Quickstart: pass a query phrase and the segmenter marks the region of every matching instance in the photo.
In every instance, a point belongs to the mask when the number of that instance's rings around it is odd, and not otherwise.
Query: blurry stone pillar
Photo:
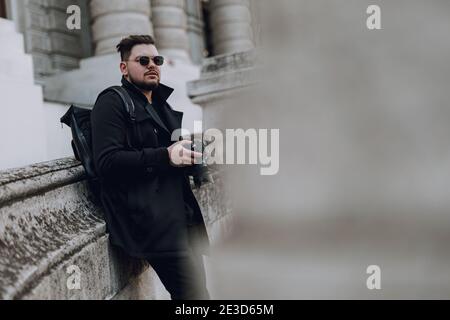
[[[187,30],[189,42],[189,48],[190,54],[192,61],[196,64],[201,64],[203,60],[205,47],[204,34],[203,30],[204,26],[202,11],[201,2],[200,0],[186,0],[187,26]]]
[[[188,51],[187,18],[185,10],[185,0],[151,0],[151,4],[153,15],[153,24],[154,28],[156,45],[160,53],[171,58],[181,59],[186,61],[190,61]]]
[[[151,12],[149,0],[92,0],[90,3],[90,8],[92,20],[92,32],[95,49],[95,55],[101,55],[116,52],[115,46],[119,43],[122,38],[132,34],[147,34],[154,35],[150,18]]]
[[[234,53],[251,49],[254,47],[251,20],[250,4],[248,0],[210,0],[210,21],[212,32],[214,55],[229,53]]]

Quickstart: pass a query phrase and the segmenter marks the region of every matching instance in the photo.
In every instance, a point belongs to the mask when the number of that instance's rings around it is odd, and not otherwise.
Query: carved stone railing
[[[0,172],[0,299],[152,299],[169,298],[153,270],[141,261],[132,259],[110,246],[101,209],[92,203],[85,179],[84,170],[80,163],[72,158],[66,158]],[[225,236],[228,216],[227,206],[220,199],[221,181],[217,171],[213,171],[214,182],[194,191],[202,209],[212,242],[216,242],[221,236]],[[77,278],[80,284],[77,288]]]

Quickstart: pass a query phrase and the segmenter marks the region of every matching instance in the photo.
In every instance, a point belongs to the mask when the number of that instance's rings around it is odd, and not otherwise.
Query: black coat
[[[146,258],[185,254],[189,252],[189,240],[196,239],[202,245],[203,253],[207,254],[209,242],[203,217],[200,208],[191,188],[185,168],[175,168],[170,165],[167,147],[174,143],[171,139],[173,130],[181,128],[183,113],[172,109],[166,100],[174,90],[162,84],[152,92],[152,106],[139,89],[122,77],[122,85],[129,93],[135,104],[137,133],[132,132],[129,122],[129,118],[120,98],[115,92],[108,92],[98,98],[91,115],[93,152],[95,166],[98,174],[102,179],[101,201],[104,207],[105,218],[111,242],[115,245],[122,247],[129,255],[140,258]],[[127,133],[132,137],[133,149],[127,148]],[[190,232],[187,231],[187,225],[193,225]],[[195,235],[194,239],[188,235]]]

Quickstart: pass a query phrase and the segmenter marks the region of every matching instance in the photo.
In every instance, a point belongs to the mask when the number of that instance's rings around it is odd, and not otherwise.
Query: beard
[[[158,87],[159,85],[159,80],[150,82],[140,81],[133,79],[133,78],[130,74],[129,76],[130,82],[132,83],[141,90],[146,91],[152,91]]]

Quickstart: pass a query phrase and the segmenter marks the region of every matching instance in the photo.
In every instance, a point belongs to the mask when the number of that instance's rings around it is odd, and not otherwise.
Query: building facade
[[[71,104],[92,106],[98,93],[109,85],[118,84],[120,80],[119,59],[115,46],[122,38],[130,34],[150,34],[154,36],[159,51],[168,59],[162,70],[162,82],[174,88],[175,92],[169,101],[174,108],[184,112],[183,127],[192,132],[194,120],[202,120],[202,108],[191,101],[186,91],[186,83],[199,78],[203,58],[249,50],[255,46],[255,0],[133,0],[129,1],[89,0],[0,0],[0,38],[2,42],[0,61],[4,67],[0,71],[0,94],[3,98],[0,125],[0,145],[3,155],[0,161],[0,170],[28,165],[71,155],[69,129],[60,126],[59,119]],[[75,21],[79,13],[79,28],[69,28],[68,21]]]
[[[61,126],[60,118],[72,103],[90,108],[100,91],[108,86],[120,83],[119,55],[114,49],[120,39],[130,34],[150,34],[154,36],[158,49],[168,62],[162,68],[162,82],[176,89],[168,101],[173,108],[184,112],[183,127],[193,132],[193,122],[204,118],[203,110],[210,107],[208,92],[217,95],[232,88],[218,76],[231,80],[227,73],[238,66],[231,63],[229,69],[223,63],[240,59],[240,52],[252,49],[256,43],[254,0],[215,0],[211,1],[189,0],[73,0],[69,1],[39,0],[0,0],[0,102],[0,243],[0,299],[167,299],[168,295],[154,271],[123,255],[109,245],[101,210],[92,203],[82,167],[73,157],[70,145],[71,135],[69,128]],[[231,209],[224,196],[224,187],[220,172],[215,167],[212,171],[214,183],[210,183],[194,190],[205,218],[211,243],[216,244],[231,234]],[[80,290],[73,290],[65,283],[70,269],[74,266],[81,272]],[[67,23],[78,9],[80,14],[80,28],[70,29]],[[206,86],[201,100],[196,89],[208,82],[217,83],[212,87]],[[204,114],[210,118],[215,107]]]

